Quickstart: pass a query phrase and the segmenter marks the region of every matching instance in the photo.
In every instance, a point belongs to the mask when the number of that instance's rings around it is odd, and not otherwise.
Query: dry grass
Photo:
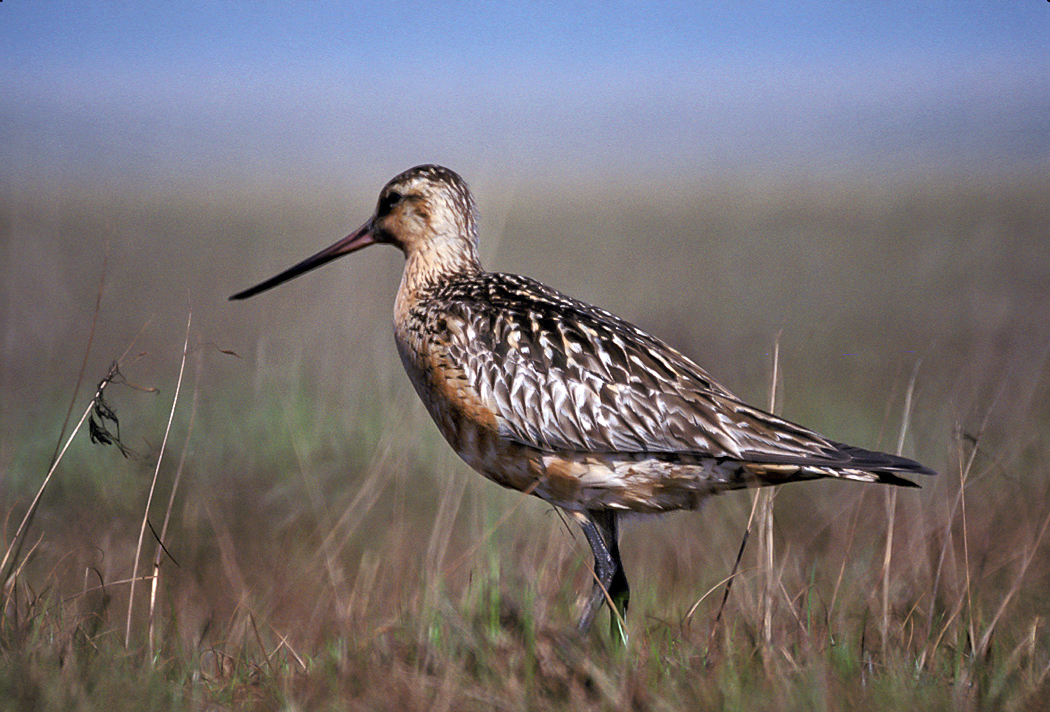
[[[325,240],[269,258],[256,270],[240,246],[175,269],[132,247],[136,239],[186,245],[196,231],[237,241],[271,239],[310,212],[286,206],[253,221],[258,205],[226,210],[188,200],[138,206],[109,197],[72,198],[51,216],[28,196],[11,198],[3,220],[15,258],[37,237],[57,242],[79,229],[87,245],[111,244],[104,289],[68,277],[91,253],[58,256],[55,279],[75,306],[67,320],[28,300],[33,281],[6,268],[9,329],[0,394],[0,496],[6,551],[45,476],[87,339],[96,294],[103,298],[84,392],[154,313],[158,315],[121,364],[127,380],[160,395],[111,384],[106,392],[133,458],[78,435],[55,469],[5,583],[0,631],[0,708],[5,709],[771,709],[1040,709],[1050,690],[1050,542],[1050,439],[1045,234],[1050,190],[1013,183],[980,190],[968,185],[887,190],[792,191],[729,199],[623,207],[624,232],[606,245],[621,258],[652,234],[657,244],[600,284],[559,268],[559,251],[580,249],[548,240],[535,209],[505,215],[499,267],[534,274],[658,330],[754,401],[766,402],[775,333],[782,327],[780,411],[842,439],[893,450],[910,411],[903,448],[942,472],[921,491],[900,491],[891,510],[888,489],[840,483],[796,484],[778,492],[764,552],[750,544],[719,623],[714,623],[752,504],[749,492],[722,497],[699,512],[628,521],[622,553],[633,585],[629,649],[616,650],[602,627],[585,642],[572,636],[578,594],[589,587],[586,542],[543,503],[501,490],[466,470],[440,440],[400,374],[384,328],[398,263],[394,255],[359,262],[352,290],[320,295],[320,283],[231,314],[220,298]],[[550,209],[585,241],[614,218],[577,212],[570,201]],[[665,257],[691,224],[704,225],[704,248],[688,266]],[[123,298],[154,279],[164,299]],[[202,281],[196,296],[179,296],[180,273]],[[694,275],[698,290],[681,289],[679,272]],[[143,514],[165,543],[158,551]],[[195,326],[182,346],[190,306]]]

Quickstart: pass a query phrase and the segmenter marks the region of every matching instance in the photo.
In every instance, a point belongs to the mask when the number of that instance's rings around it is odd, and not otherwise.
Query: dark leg
[[[598,611],[608,598],[613,602],[615,611],[611,611],[611,631],[614,638],[626,642],[626,634],[620,622],[625,618],[629,597],[629,585],[621,563],[618,545],[618,514],[612,510],[588,510],[575,513],[594,554],[596,581],[578,625],[579,632],[584,635],[589,629]]]

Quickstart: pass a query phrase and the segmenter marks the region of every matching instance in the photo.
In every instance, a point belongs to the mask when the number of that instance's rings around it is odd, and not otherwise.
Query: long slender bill
[[[230,300],[240,300],[249,298],[264,291],[268,290],[344,255],[348,254],[375,243],[371,230],[372,222],[370,220],[357,230],[330,246],[277,275],[254,286],[231,296]]]

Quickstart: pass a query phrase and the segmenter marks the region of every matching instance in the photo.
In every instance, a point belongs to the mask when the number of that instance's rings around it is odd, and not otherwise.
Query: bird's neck
[[[457,276],[481,273],[481,266],[475,242],[461,238],[455,238],[446,240],[436,239],[408,252],[400,290],[416,293],[427,291]]]
[[[405,266],[395,305],[396,318],[406,317],[408,312],[413,306],[426,299],[437,288],[453,279],[464,276],[480,274],[482,270],[475,243],[461,239],[453,240],[433,240],[422,246],[407,252]]]

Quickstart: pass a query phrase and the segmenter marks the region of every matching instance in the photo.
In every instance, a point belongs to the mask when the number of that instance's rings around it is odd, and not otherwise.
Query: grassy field
[[[388,327],[402,257],[378,247],[245,304],[225,298],[340,237],[367,217],[379,186],[363,186],[360,196],[113,195],[83,190],[11,190],[0,196],[3,356],[0,372],[0,507],[6,563],[0,623],[0,710],[428,709],[1039,710],[1050,695],[1050,377],[1050,181],[954,176],[890,186],[854,182],[697,185],[666,192],[501,193],[479,184],[485,259],[495,270],[525,273],[622,315],[676,345],[745,399],[768,404],[774,345],[779,343],[778,411],[836,439],[913,456],[941,472],[917,491],[823,482],[787,486],[775,494],[771,541],[753,532],[723,610],[723,597],[755,495],[734,492],[696,512],[627,521],[622,551],[632,586],[628,649],[613,646],[603,616],[585,641],[572,633],[581,595],[590,586],[590,551],[579,533],[543,502],[502,490],[468,470],[441,440],[401,372]],[[26,528],[17,533],[50,468],[114,361],[121,371],[104,390],[128,453],[93,441],[84,422],[59,461]],[[116,423],[96,408],[92,419],[116,436]]]

